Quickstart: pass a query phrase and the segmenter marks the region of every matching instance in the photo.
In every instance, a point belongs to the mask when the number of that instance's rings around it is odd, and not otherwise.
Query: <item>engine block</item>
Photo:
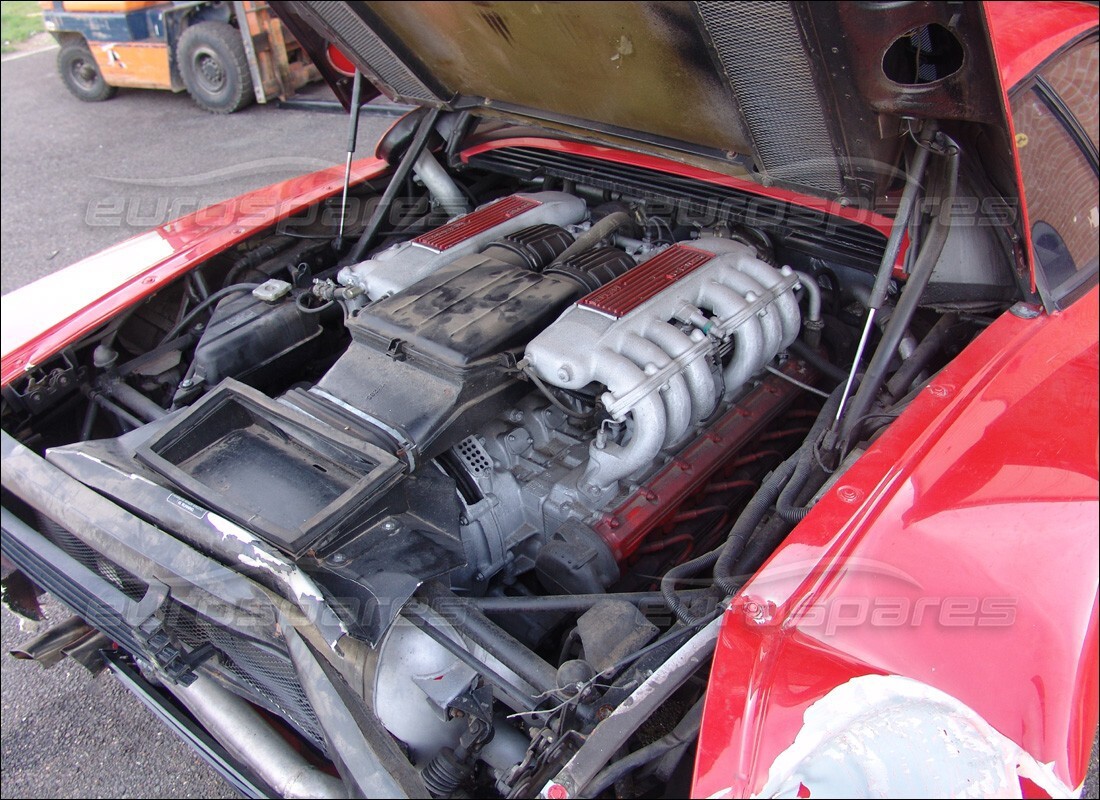
[[[528,365],[545,383],[575,391],[595,383],[608,387],[601,400],[613,421],[631,421],[628,439],[618,445],[598,436],[592,443],[581,489],[595,499],[610,494],[621,480],[646,471],[660,451],[683,444],[698,424],[714,412],[720,401],[739,392],[749,380],[799,335],[800,313],[793,291],[800,279],[787,267],[776,269],[757,258],[752,248],[728,239],[706,238],[667,248],[633,270],[576,303],[528,344],[525,355]],[[728,359],[719,371],[713,367],[728,349]]]

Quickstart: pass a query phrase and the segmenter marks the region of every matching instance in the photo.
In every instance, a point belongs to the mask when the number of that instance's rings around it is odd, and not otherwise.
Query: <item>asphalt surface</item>
[[[334,114],[255,106],[227,117],[209,115],[196,108],[184,94],[124,89],[107,103],[85,104],[68,95],[55,72],[55,49],[2,61],[0,78],[0,291],[8,292],[144,230],[201,207],[292,176],[342,162],[346,138],[345,118]],[[21,622],[4,607],[0,643],[0,797],[235,797],[221,779],[107,674],[94,678],[68,660],[49,670],[5,655],[41,629]],[[364,116],[360,129],[360,152],[367,152],[389,123],[387,118]],[[1084,797],[1097,798],[1097,751],[1095,743]],[[64,608],[52,601],[45,606],[52,624],[67,618]]]
[[[185,94],[123,89],[109,102],[87,105],[70,96],[55,72],[56,49],[3,61],[0,67],[0,280],[3,294],[151,227],[201,207],[283,179],[344,161],[347,131],[344,115],[255,106],[230,116],[214,116],[197,109]],[[4,797],[235,797],[232,790],[108,674],[93,677],[69,659],[47,671],[35,663],[13,660],[7,653],[43,628],[24,624],[4,607],[0,645],[0,795]],[[368,153],[391,119],[364,115],[360,125],[360,153]],[[46,607],[51,624],[69,616],[52,600]]]

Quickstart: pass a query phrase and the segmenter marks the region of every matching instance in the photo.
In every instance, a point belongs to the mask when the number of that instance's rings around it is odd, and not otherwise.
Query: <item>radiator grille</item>
[[[368,64],[399,98],[437,102],[438,98],[394,53],[366,24],[361,18],[344,3],[323,2],[309,5],[310,10],[332,27],[334,31],[348,43],[351,52],[362,54]]]
[[[325,753],[325,741],[319,721],[305,694],[289,656],[285,651],[238,634],[205,618],[170,598],[159,615],[165,630],[174,641],[192,651],[209,643],[218,651],[213,664],[250,700],[287,720],[321,751]],[[98,553],[62,526],[39,514],[39,528],[45,537],[76,560],[115,585],[133,600],[140,600],[147,591],[147,584]]]
[[[835,151],[815,85],[812,65],[806,55],[798,25],[790,5],[782,2],[698,2],[700,15],[746,121],[764,169],[771,178],[839,194],[842,188]]]
[[[217,666],[250,700],[284,718],[324,753],[325,743],[321,726],[300,682],[288,654],[283,650],[249,639],[205,618],[177,602],[169,602],[163,611],[162,621],[166,629],[183,644],[193,650],[209,642],[217,651]]]

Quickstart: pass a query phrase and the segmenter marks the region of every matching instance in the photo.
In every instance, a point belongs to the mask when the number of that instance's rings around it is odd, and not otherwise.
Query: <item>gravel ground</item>
[[[0,141],[3,203],[0,212],[0,281],[4,294],[155,225],[205,205],[299,174],[342,162],[346,138],[345,116],[257,106],[227,117],[202,113],[186,95],[123,89],[112,101],[90,105],[74,99],[62,85],[55,69],[56,49],[3,59],[0,89]],[[0,718],[2,797],[233,797],[234,792],[107,673],[94,678],[68,659],[50,670],[5,655],[36,632],[3,608],[0,654],[2,714]],[[360,133],[360,153],[367,153],[391,121],[386,117],[363,116]],[[47,605],[51,624],[68,618],[67,612],[54,601]]]

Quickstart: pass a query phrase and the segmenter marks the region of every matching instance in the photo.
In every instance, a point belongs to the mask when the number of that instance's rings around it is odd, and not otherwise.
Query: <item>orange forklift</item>
[[[110,99],[120,87],[166,89],[177,92],[186,90],[201,108],[214,113],[233,113],[252,103],[287,99],[303,86],[321,76],[306,54],[264,2],[91,2],[40,2],[46,30],[59,42],[58,69],[66,87],[79,99],[91,102]]]

